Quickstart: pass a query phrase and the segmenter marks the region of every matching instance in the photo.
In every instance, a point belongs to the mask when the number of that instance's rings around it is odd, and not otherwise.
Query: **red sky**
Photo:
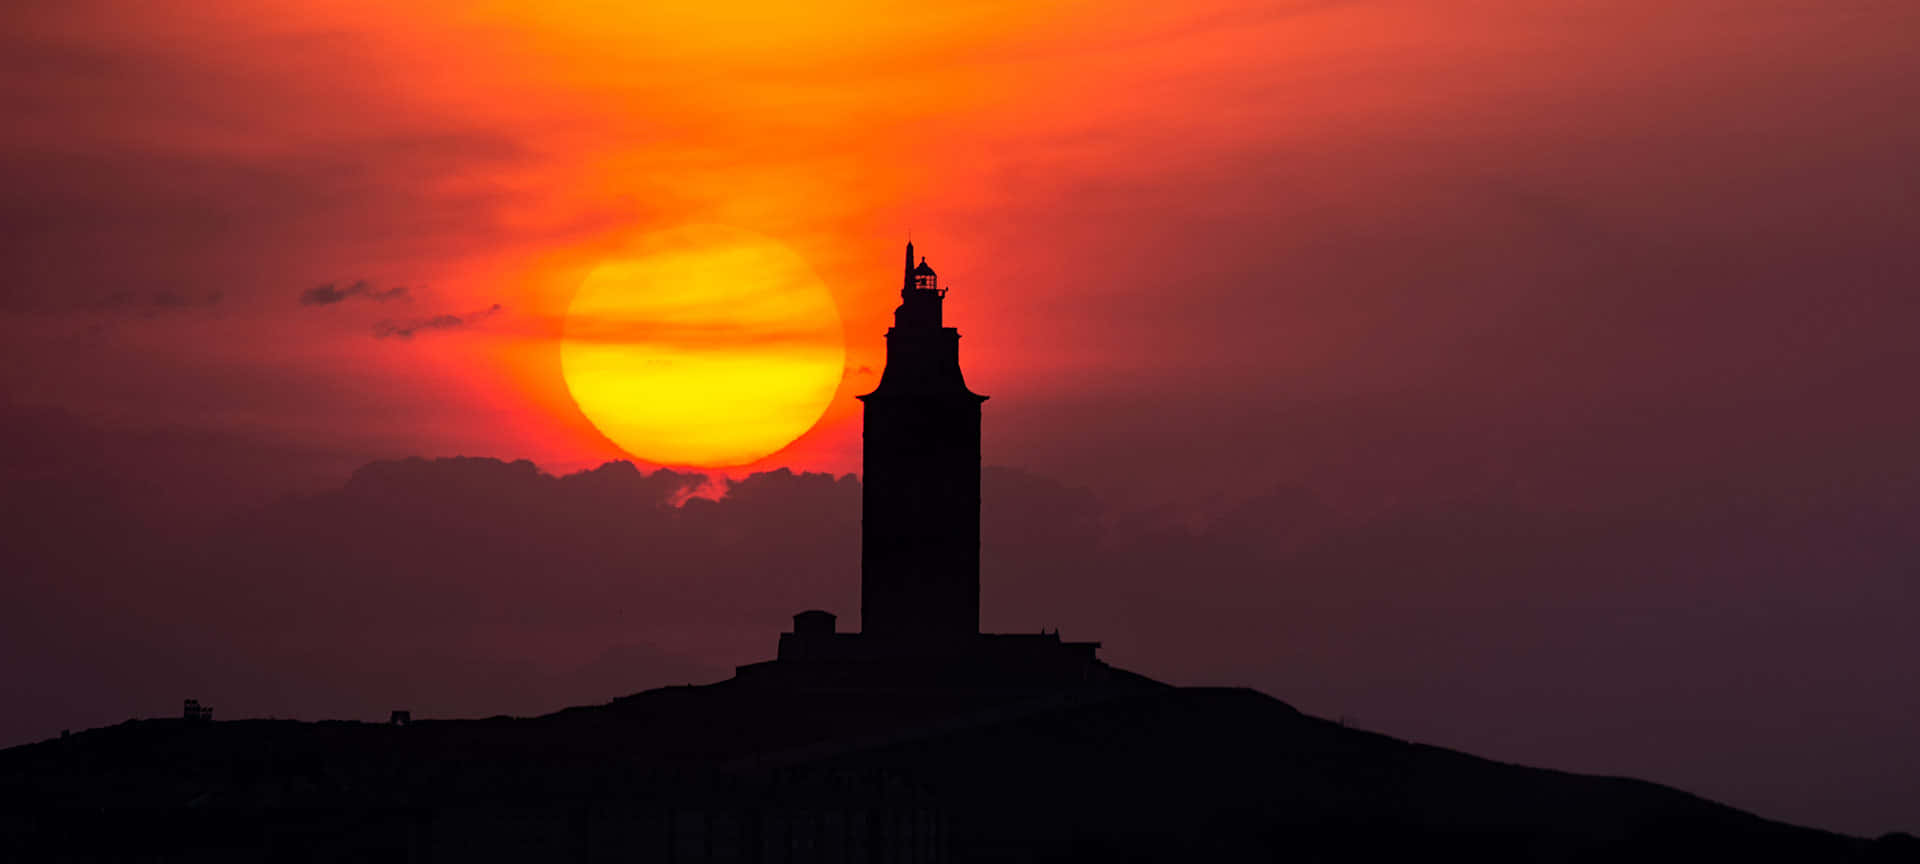
[[[1569,337],[1634,341],[1632,379],[1717,375],[1709,356],[1769,351],[1767,320],[1800,320],[1792,301],[1845,298],[1913,271],[1890,254],[1912,237],[1910,147],[1920,126],[1898,97],[1913,67],[1913,12],[1895,3],[1512,3],[1082,4],[1008,12],[986,5],[925,9],[712,4],[451,4],[62,2],[15,7],[8,45],[10,258],[23,267],[4,297],[17,399],[142,422],[209,425],[378,453],[449,452],[520,456],[571,468],[617,454],[570,406],[556,371],[557,322],[584,269],[637,233],[701,221],[743,226],[793,245],[839,295],[855,367],[876,367],[899,241],[912,229],[954,286],[973,376],[1006,404],[1257,377],[1262,393],[1318,398],[1425,387],[1442,373],[1478,379],[1500,349],[1538,357]],[[768,463],[855,469],[854,381],[816,433]],[[374,344],[377,320],[475,312],[496,303],[506,312],[464,332]],[[300,308],[299,291],[355,281],[411,289],[411,302]],[[1821,285],[1745,287],[1776,272],[1755,251],[1820,265]],[[212,294],[209,308],[124,310],[112,298]],[[1660,332],[1606,333],[1606,312],[1659,317]]]
[[[1215,520],[1276,487],[1307,489],[1346,519],[1473,518],[1482,541],[1552,549],[1552,525],[1623,526],[1616,570],[1541,553],[1524,581],[1425,586],[1418,601],[1372,598],[1446,617],[1445,597],[1526,631],[1537,608],[1692,610],[1731,598],[1743,624],[1674,624],[1729,663],[1799,633],[1807,692],[1885,734],[1843,761],[1883,805],[1831,806],[1790,788],[1838,762],[1800,750],[1749,807],[1862,832],[1914,826],[1920,750],[1893,750],[1919,684],[1898,666],[1920,561],[1888,537],[1915,519],[1920,221],[1920,6],[1898,0],[1791,0],[962,4],[728,4],[17,0],[0,13],[0,246],[14,273],[0,285],[0,381],[11,413],[115,430],[99,457],[115,477],[169,458],[150,442],[189,435],[219,477],[248,478],[256,495],[335,488],[364,461],[417,455],[525,458],[562,473],[622,456],[573,408],[558,374],[559,319],[584,272],[639,234],[698,222],[731,225],[778,239],[802,255],[836,295],[848,334],[849,377],[816,430],[751,469],[858,471],[858,402],[877,368],[907,230],[941,273],[972,389],[988,394],[986,459],[1091,489],[1107,507],[1169,523]],[[1715,767],[1848,730],[1833,718],[1688,762],[1587,759],[1643,732],[1625,719],[1606,745],[1508,752],[1573,768],[1630,770],[1735,798],[1761,781]],[[1498,749],[1470,710],[1427,723],[1410,707],[1380,710],[1382,731]],[[1693,748],[1766,691],[1743,697],[1675,710]],[[1264,674],[1256,651],[1233,663],[1180,666],[1192,678]],[[1244,584],[1245,600],[1284,607],[1297,583]],[[181,491],[128,483],[124,493],[151,502]],[[1891,751],[1905,773],[1876,774],[1872,760]],[[323,284],[345,294],[332,304],[301,301]],[[1513,512],[1546,520],[1501,532]]]

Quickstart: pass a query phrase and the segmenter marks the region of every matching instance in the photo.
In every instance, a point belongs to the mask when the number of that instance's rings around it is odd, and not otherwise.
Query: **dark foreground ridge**
[[[1901,835],[1870,841],[1772,822],[1659,785],[1507,765],[1353,729],[1302,714],[1276,699],[1245,689],[1171,688],[1116,670],[1102,683],[998,690],[793,688],[741,678],[708,686],[667,688],[540,717],[377,724],[345,722],[142,720],[0,752],[0,859],[99,861],[658,861],[689,862],[1454,860],[1509,861],[1920,861],[1920,841]]]

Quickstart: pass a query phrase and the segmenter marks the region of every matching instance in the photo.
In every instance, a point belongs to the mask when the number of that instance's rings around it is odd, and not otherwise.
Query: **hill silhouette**
[[[713,685],[666,688],[539,717],[377,724],[345,722],[142,720],[0,752],[0,852],[11,860],[726,861],[1366,861],[1426,857],[1488,861],[1913,861],[1920,844],[1903,834],[1871,841],[1772,822],[1656,784],[1512,766],[1341,726],[1245,688],[1173,688],[1123,673],[1103,684],[1054,688],[805,690],[733,680]]]

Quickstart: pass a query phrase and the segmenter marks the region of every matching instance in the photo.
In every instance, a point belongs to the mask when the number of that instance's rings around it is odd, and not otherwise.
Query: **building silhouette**
[[[916,267],[912,242],[907,243],[901,305],[887,334],[886,366],[876,390],[864,396],[863,445],[862,608],[863,633],[879,640],[951,642],[970,638],[979,632],[981,405],[987,398],[968,390],[958,362],[958,330],[943,323],[945,293],[924,257]]]
[[[213,709],[209,706],[204,705],[197,700],[189,698],[183,701],[182,719],[191,723],[200,723],[211,722],[213,715]]]
[[[838,633],[836,615],[820,609],[795,614],[793,631],[781,635],[776,660],[739,667],[740,679],[805,686],[1022,686],[1108,679],[1119,673],[1097,659],[1098,642],[1063,642],[1056,631],[1033,634],[984,634],[980,632],[981,405],[989,398],[968,390],[959,362],[959,331],[944,322],[945,289],[923,256],[916,265],[912,242],[906,246],[900,304],[887,334],[887,361],[878,386],[861,398],[863,406],[862,632]]]

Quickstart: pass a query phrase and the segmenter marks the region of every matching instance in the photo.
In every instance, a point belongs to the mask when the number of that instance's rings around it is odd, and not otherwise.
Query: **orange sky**
[[[983,392],[1029,400],[1097,378],[1145,381],[1244,367],[1233,336],[1208,337],[1220,315],[1193,308],[1177,316],[1196,326],[1171,342],[1152,325],[1160,309],[1221,302],[1216,292],[1180,289],[1180,281],[1222,281],[1220,255],[1266,255],[1258,315],[1279,348],[1260,359],[1300,393],[1400,387],[1399,370],[1370,369],[1341,328],[1381,329],[1300,290],[1300,281],[1338,278],[1310,253],[1420,216],[1446,221],[1447,184],[1498,173],[1554,196],[1604,196],[1605,219],[1700,220],[1667,196],[1622,196],[1622,184],[1698,184],[1696,204],[1781,171],[1781,157],[1847,158],[1807,132],[1808,121],[1863,122],[1844,101],[1890,82],[1912,52],[1899,27],[1915,16],[1890,4],[1697,3],[1331,2],[1248,4],[777,4],[217,2],[94,3],[30,4],[15,16],[15,39],[30,46],[12,85],[20,153],[69,171],[93,161],[109,166],[97,189],[63,189],[63,204],[83,211],[90,195],[129,198],[121,226],[179,211],[186,222],[139,241],[100,225],[54,239],[122,262],[157,287],[223,284],[217,318],[171,321],[112,338],[113,352],[160,353],[214,375],[350,378],[356,395],[326,422],[325,438],[372,452],[450,451],[529,456],[554,467],[580,467],[617,454],[572,407],[557,375],[558,320],[585,271],[638,234],[689,223],[725,223],[771,236],[798,250],[834,291],[849,332],[849,379],[817,430],[766,463],[854,470],[860,368],[878,369],[898,244],[911,229],[956,291],[951,315],[968,335],[967,364]],[[183,418],[177,403],[134,408],[106,373],[26,382],[28,401],[259,429],[263,435],[312,436],[318,417],[266,397],[215,398]],[[365,334],[376,320],[477,312],[499,302],[506,312],[458,333],[370,346]],[[88,278],[30,280],[14,307],[88,305],[131,278],[104,265]],[[413,285],[410,308],[357,302],[317,311],[286,302],[313,284]],[[1758,136],[1780,138],[1761,158],[1721,149]]]

